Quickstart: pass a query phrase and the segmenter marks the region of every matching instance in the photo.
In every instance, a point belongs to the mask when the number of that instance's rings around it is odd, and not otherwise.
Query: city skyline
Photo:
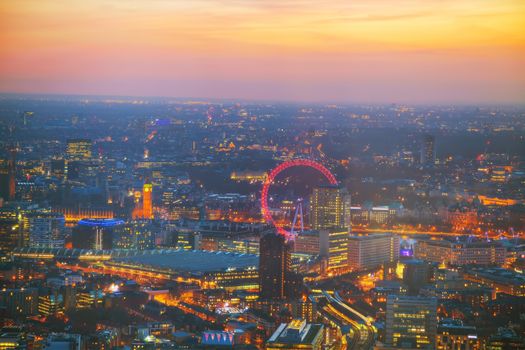
[[[454,346],[471,349],[522,349],[525,345],[525,324],[514,323],[525,313],[525,180],[524,153],[525,107],[363,105],[357,106],[299,104],[122,99],[114,98],[55,98],[3,96],[0,103],[0,349],[60,348],[126,350],[163,349],[219,349],[254,350],[295,349],[330,350],[447,349]]]
[[[524,0],[88,0],[0,0],[0,317],[0,349],[153,350],[439,350],[456,349],[479,350],[525,350],[525,29]]]
[[[525,87],[524,70],[525,34],[520,25],[525,17],[525,6],[518,1],[489,1],[480,6],[478,1],[430,1],[420,5],[405,0],[394,4],[383,1],[373,3],[334,1],[327,5],[305,0],[257,3],[252,2],[203,0],[189,3],[163,1],[145,2],[141,1],[121,2],[115,1],[69,2],[28,0],[0,5],[0,15],[2,19],[0,85],[0,92],[23,93],[154,96],[285,101],[355,103],[523,103]]]

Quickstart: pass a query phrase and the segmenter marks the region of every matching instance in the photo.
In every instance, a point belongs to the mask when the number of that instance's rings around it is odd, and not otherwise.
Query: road
[[[358,327],[360,335],[360,338],[357,344],[357,349],[371,349],[375,342],[375,337],[376,335],[374,326],[372,324],[373,319],[362,314],[350,306],[342,299],[336,290],[333,297],[338,303],[338,304],[349,312],[355,317],[361,320],[361,322],[358,322]]]
[[[467,237],[470,235],[467,233],[450,232],[436,231],[428,231],[412,229],[373,229],[358,227],[353,227],[351,232],[362,233],[383,233],[385,232],[392,233],[403,236],[414,235],[444,236],[453,236],[451,237],[463,236]],[[514,238],[523,237],[525,236],[525,232],[518,232],[514,233],[506,232],[500,232],[496,233],[492,233],[488,234],[488,238],[492,239],[507,238],[509,239]],[[479,233],[477,234],[472,234],[480,238],[486,238],[485,233]]]
[[[317,310],[325,320],[333,326],[338,328],[340,332],[340,340],[335,343],[336,349],[343,350],[352,349],[358,339],[358,335],[348,323],[342,315],[338,315],[338,311],[328,304],[324,308]]]
[[[322,310],[325,317],[338,326],[341,331],[342,338],[340,350],[367,350],[372,349],[375,341],[375,331],[370,318],[366,317],[350,306],[335,292],[333,296],[323,290],[323,294],[327,301],[327,305]]]

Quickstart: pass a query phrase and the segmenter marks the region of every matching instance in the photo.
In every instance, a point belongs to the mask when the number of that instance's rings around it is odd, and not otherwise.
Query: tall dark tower
[[[11,201],[15,199],[16,191],[16,154],[17,150],[16,147],[12,147],[9,151],[9,157],[7,166],[8,168],[8,200]]]
[[[260,284],[260,298],[266,300],[282,300],[287,298],[287,280],[290,274],[291,258],[291,245],[286,240],[284,236],[274,233],[270,233],[261,237],[260,244],[259,270]]]
[[[435,162],[435,140],[434,136],[430,135],[424,135],[423,139],[422,139],[420,159],[421,166],[430,167],[434,166]]]
[[[2,201],[7,201],[9,197],[9,174],[7,165],[7,161],[3,160],[0,160],[0,205]]]
[[[7,159],[0,166],[0,198],[6,201],[11,201],[15,199],[16,184],[15,180],[16,174],[16,164],[15,160],[16,152],[16,147],[9,148],[9,155]]]

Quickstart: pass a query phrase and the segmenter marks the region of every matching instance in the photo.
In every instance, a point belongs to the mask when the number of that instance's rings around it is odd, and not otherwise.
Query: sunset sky
[[[196,98],[231,98],[322,102],[477,103],[525,103],[525,1],[519,0],[167,0],[0,0],[0,92],[166,96]]]

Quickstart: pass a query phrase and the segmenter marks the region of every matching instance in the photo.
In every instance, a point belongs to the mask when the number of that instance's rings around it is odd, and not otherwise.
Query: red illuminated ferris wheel
[[[310,167],[320,172],[328,181],[331,185],[336,185],[337,181],[335,177],[326,167],[319,163],[308,159],[295,159],[280,164],[269,173],[263,185],[261,196],[261,206],[263,218],[274,226],[279,234],[290,237],[292,234],[274,221],[270,212],[268,205],[268,194],[270,186],[274,181],[277,175],[286,169],[294,167]]]

